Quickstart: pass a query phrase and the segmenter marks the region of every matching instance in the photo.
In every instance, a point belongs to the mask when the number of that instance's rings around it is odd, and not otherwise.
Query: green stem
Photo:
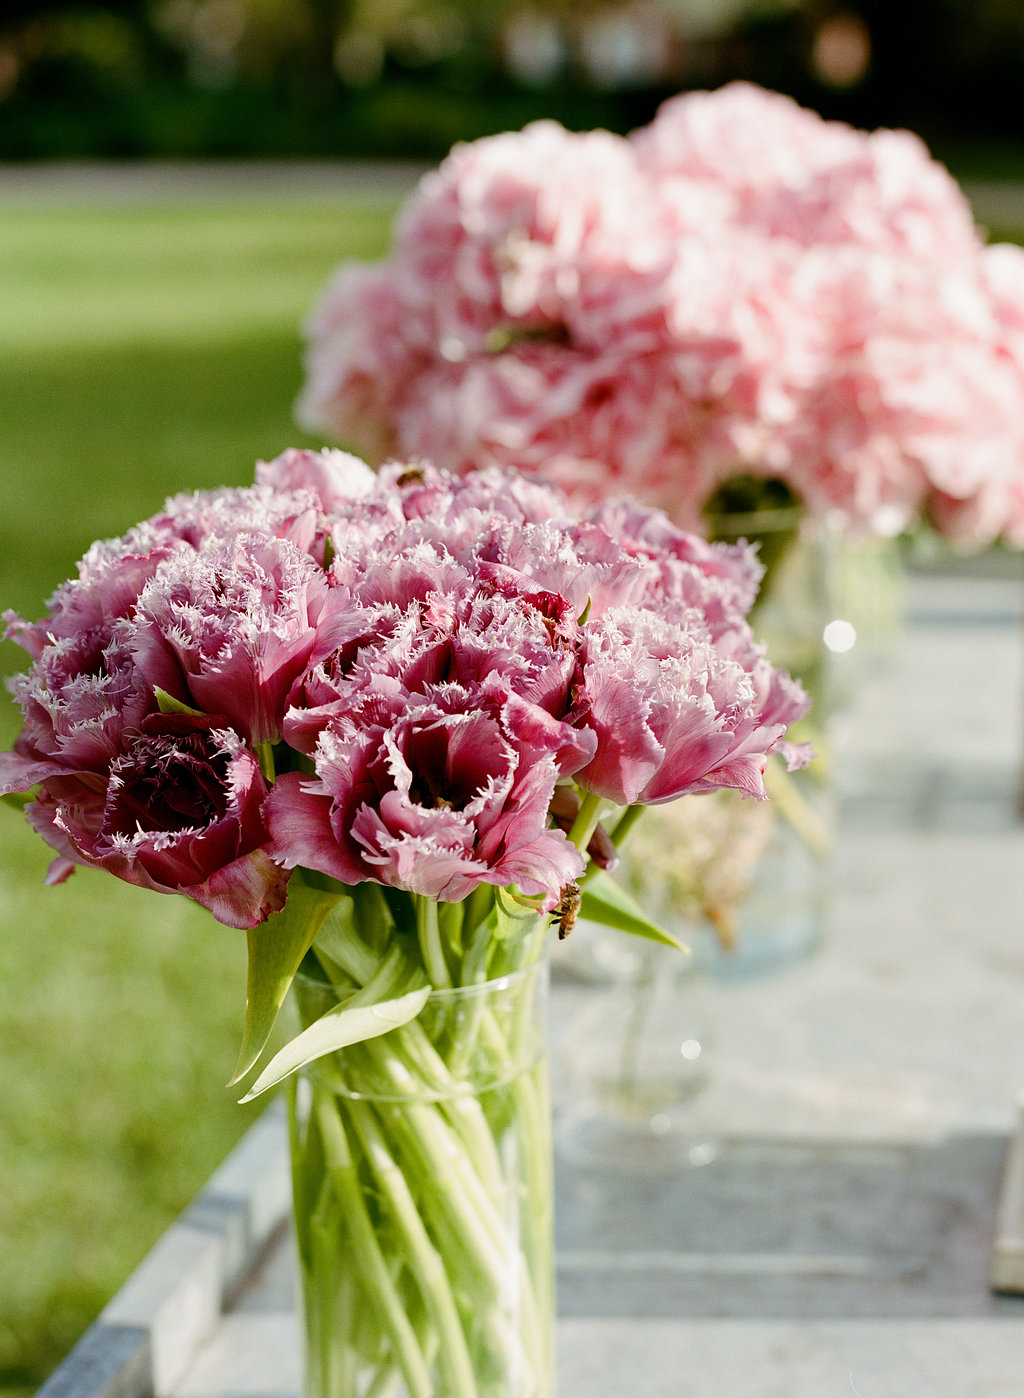
[[[820,859],[827,858],[831,850],[831,835],[827,822],[801,792],[798,785],[780,763],[770,759],[764,774],[766,791],[781,815],[813,854]]]
[[[523,1185],[526,1198],[532,1201],[526,1233],[527,1257],[523,1260],[526,1282],[532,1278],[530,1328],[535,1349],[546,1350],[551,1340],[544,1330],[544,1317],[554,1314],[553,1275],[551,1256],[553,1229],[553,1184],[550,1165],[550,1108],[546,1064],[539,1064],[533,1071],[519,1075],[513,1085],[513,1095],[517,1112],[523,1124],[523,1139],[526,1143],[523,1164]],[[542,1199],[545,1205],[542,1210],[536,1203]],[[543,1355],[537,1363],[545,1363]]]
[[[477,922],[470,932],[463,956],[461,985],[469,985],[483,983],[490,978],[488,970],[489,962],[494,946],[494,936],[496,924],[496,916],[492,906],[489,915]]]
[[[646,807],[641,804],[635,804],[625,808],[610,834],[617,849],[620,847],[645,811]]]
[[[383,1037],[361,1046],[377,1060],[375,1079],[390,1075],[395,1098],[403,1099],[386,1121],[395,1152],[401,1154],[406,1174],[427,1183],[419,1193],[419,1205],[432,1232],[444,1244],[450,1273],[482,1288],[477,1319],[490,1336],[491,1347],[530,1365],[534,1372],[544,1372],[544,1332],[529,1263],[518,1244],[519,1210],[507,1215],[509,1185],[492,1135],[483,1150],[479,1135],[470,1143],[453,1128],[446,1116],[455,1099],[427,1103],[412,1097],[417,1081],[393,1053],[380,1058],[387,1046]],[[515,1286],[527,1355],[515,1354],[521,1346],[502,1311],[502,1298],[507,1296],[510,1265],[516,1268]],[[546,1136],[533,1139],[534,1123],[523,1134],[523,1148],[535,1156]],[[514,1052],[498,1026],[491,1024],[492,1034],[499,1037],[504,1054]],[[505,1182],[489,1186],[487,1177],[495,1169]],[[548,1198],[548,1192],[540,1196],[529,1196],[534,1210],[537,1197]],[[509,1092],[508,1082],[493,1090]]]
[[[307,1294],[311,1354],[318,1354],[332,1391],[310,1389],[311,1398],[349,1398],[357,1383],[364,1398],[392,1398],[398,1373],[410,1398],[429,1398],[438,1382],[446,1398],[483,1398],[498,1373],[508,1376],[515,1392],[539,1396],[550,1362],[551,1291],[549,1130],[527,985],[480,999],[437,995],[417,1019],[311,1066],[312,1107],[307,1121],[292,1107],[297,1228]],[[341,983],[345,1003],[374,1003],[425,979],[443,991],[520,970],[534,959],[548,930],[548,919],[505,899],[502,891],[487,890],[464,906],[440,909],[434,900],[412,898],[416,921],[386,922],[387,935],[373,940],[357,921],[336,919],[318,947],[328,979]],[[338,1229],[342,1251],[329,1255],[330,1229]],[[593,799],[585,821],[595,827],[601,801]]]
[[[568,835],[569,840],[578,850],[585,853],[599,822],[603,798],[593,793],[585,793],[578,812]]]
[[[460,971],[463,959],[464,933],[464,907],[462,903],[445,902],[440,904],[436,903],[439,942],[446,965],[452,968],[452,978],[457,984],[462,982]]]
[[[413,895],[416,907],[417,935],[422,956],[429,980],[437,988],[451,987],[451,977],[442,947],[438,918],[438,906],[436,900],[422,895]]]
[[[501,1168],[494,1142],[478,1097],[474,1093],[461,1092],[448,1064],[414,1020],[394,1037],[401,1040],[401,1052],[411,1072],[436,1093],[448,1120],[472,1155],[481,1179],[495,1201],[501,1199]]]
[[[401,1376],[397,1368],[381,1368],[377,1373],[367,1389],[364,1398],[396,1398],[401,1382]],[[347,1389],[340,1389],[339,1392],[345,1394],[355,1391],[354,1387]]]
[[[470,1356],[445,1267],[424,1226],[408,1184],[387,1145],[368,1104],[352,1099],[345,1105],[382,1196],[391,1210],[406,1247],[405,1263],[413,1272],[425,1303],[437,1327],[440,1343],[441,1364],[447,1381],[446,1398],[476,1398],[476,1388]]]
[[[268,785],[273,785],[276,778],[275,762],[272,743],[268,741],[254,745],[261,771]]]

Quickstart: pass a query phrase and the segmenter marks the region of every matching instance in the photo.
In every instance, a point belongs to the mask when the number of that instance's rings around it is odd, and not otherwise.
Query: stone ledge
[[[279,1237],[289,1218],[290,1202],[286,1137],[279,1102],[260,1118],[210,1180],[200,1196],[161,1239],[42,1388],[38,1398],[163,1398],[172,1392],[192,1364],[196,1351],[212,1332],[258,1262]]]

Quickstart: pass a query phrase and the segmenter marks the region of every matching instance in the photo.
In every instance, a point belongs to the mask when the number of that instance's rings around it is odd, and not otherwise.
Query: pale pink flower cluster
[[[388,465],[378,475],[346,453],[290,451],[258,468],[254,487],[178,497],[121,539],[95,545],[36,625],[7,614],[7,633],[29,650],[33,664],[13,685],[25,722],[13,752],[0,755],[0,794],[35,789],[27,818],[58,854],[49,877],[56,882],[84,863],[157,891],[184,893],[232,926],[253,927],[284,905],[290,872],[297,864],[351,885],[370,880],[436,899],[459,902],[481,883],[516,887],[550,909],[586,860],[566,833],[584,802],[596,796],[624,806],[728,786],[761,797],[766,756],[776,748],[798,763],[806,754],[785,744],[785,730],[808,706],[801,688],[770,665],[745,621],[761,572],[746,546],[707,545],[649,509],[620,500],[578,518],[557,488],[496,468],[462,479],[425,466]],[[590,848],[607,860],[609,843],[599,830]]]
[[[915,136],[899,131],[860,132],[749,84],[735,83],[715,92],[685,94],[666,103],[649,126],[624,139],[605,132],[572,133],[551,122],[457,147],[415,192],[397,223],[391,254],[376,266],[345,264],[326,289],[308,324],[307,379],[298,409],[303,425],[345,441],[374,458],[422,456],[458,473],[495,463],[543,473],[586,503],[623,490],[667,510],[686,528],[701,528],[703,506],[723,482],[740,473],[784,480],[806,507],[855,531],[894,534],[922,516],[966,544],[981,545],[998,536],[1024,545],[1024,273],[1015,247],[984,249],[961,191]]]

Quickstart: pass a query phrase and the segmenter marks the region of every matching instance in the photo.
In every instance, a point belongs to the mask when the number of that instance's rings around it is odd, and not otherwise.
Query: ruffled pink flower
[[[675,525],[665,514],[622,497],[605,502],[587,514],[587,520],[605,530],[626,553],[654,564],[647,591],[663,607],[667,599],[677,600],[700,613],[713,636],[742,622],[755,602],[765,569],[745,544],[712,543]]]
[[[226,543],[239,534],[260,534],[285,539],[322,562],[324,531],[317,495],[310,489],[257,484],[249,487],[219,489],[178,495],[167,501],[163,510],[129,531],[125,538],[110,545],[94,545],[84,562],[87,569],[94,556],[102,563],[109,552],[115,557],[122,551],[148,553],[157,547],[183,543],[198,551],[211,540]]]
[[[333,627],[344,601],[333,593],[322,570],[287,540],[239,533],[228,544],[198,552],[181,552],[168,561],[143,591],[136,611],[133,641],[137,665],[150,681],[183,703],[204,713],[222,715],[254,745],[279,741],[289,690],[320,654],[334,649]]]
[[[764,797],[763,773],[767,755],[784,736],[787,726],[806,713],[810,703],[799,685],[787,679],[781,684],[748,633],[734,632],[730,655],[712,643],[709,636],[680,627],[650,612],[629,609],[609,614],[588,631],[580,690],[581,722],[598,734],[595,758],[574,777],[579,786],[620,804],[659,803],[689,793],[730,786],[756,797]]]
[[[481,581],[456,593],[434,592],[402,612],[384,607],[366,612],[356,644],[348,643],[310,670],[294,691],[284,730],[289,744],[310,754],[325,727],[343,721],[360,724],[380,722],[381,704],[387,713],[400,696],[436,697],[451,686],[469,694],[502,682],[515,695],[563,722],[573,712],[580,632],[571,607],[555,594],[493,585],[485,573]],[[556,752],[560,773],[569,771],[592,740],[566,729],[566,753]]]
[[[748,83],[670,99],[647,127],[624,140],[602,132],[570,133],[550,122],[458,147],[420,186],[397,223],[391,254],[377,267],[345,267],[327,289],[308,327],[307,380],[300,409],[304,424],[360,446],[373,457],[423,457],[460,474],[506,465],[551,480],[586,505],[624,491],[664,510],[689,531],[705,529],[704,506],[738,473],[783,481],[808,511],[859,533],[896,533],[924,515],[966,544],[1019,536],[1024,412],[1012,323],[1023,303],[1019,288],[986,273],[969,206],[953,180],[910,132],[860,132]]]
[[[930,517],[942,533],[960,545],[976,549],[1000,537],[1014,547],[1024,547],[1024,425],[1017,418],[1024,397],[1024,250],[1013,244],[996,244],[983,249],[981,274],[995,323],[993,356],[980,366],[989,392],[989,409],[985,423],[980,426],[974,452],[965,451],[954,468],[936,481],[936,490],[929,502]]]
[[[924,143],[907,131],[862,132],[838,121],[826,121],[790,98],[744,82],[733,82],[713,92],[691,92],[666,101],[651,124],[630,137],[642,168],[674,190],[677,197],[697,186],[727,201],[729,221],[810,247],[847,244],[954,266],[964,257],[973,260],[978,243],[968,203],[948,172],[930,157]]]
[[[28,807],[28,820],[60,854],[51,870],[51,881],[62,881],[76,863],[105,869],[125,881],[160,892],[184,894],[208,908],[219,921],[234,927],[252,928],[284,905],[287,874],[267,855],[268,834],[260,811],[268,791],[255,757],[231,729],[205,727],[203,721],[181,716],[151,715],[110,766],[108,780],[101,789],[68,776],[44,783],[39,799]]]
[[[320,451],[289,449],[269,462],[259,461],[255,467],[256,486],[267,487],[276,493],[306,491],[316,496],[322,510],[327,513],[350,501],[362,498],[371,491],[375,478],[374,474],[362,459],[334,449]]]
[[[77,635],[64,635],[44,648],[28,672],[14,679],[11,689],[24,714],[24,725],[13,752],[0,754],[0,794],[23,791],[51,777],[73,774],[100,788],[109,768],[123,750],[127,735],[138,731],[145,717],[157,708],[153,692],[138,673],[130,645],[130,629],[124,624],[108,633],[89,627]]]
[[[558,758],[574,740],[582,753],[588,745],[535,706],[501,690],[474,693],[452,684],[438,691],[435,699],[406,700],[387,726],[337,722],[322,732],[314,758],[316,780],[288,773],[276,785],[266,805],[276,858],[288,867],[299,863],[350,883],[372,879],[443,901],[459,901],[481,883],[515,886],[554,905],[562,886],[582,872],[583,859],[562,832],[549,824],[549,808],[559,774]]]
[[[140,550],[123,540],[105,544],[94,544],[78,565],[79,576],[63,584],[50,599],[46,617],[38,623],[28,623],[9,610],[4,613],[7,639],[16,640],[34,659],[39,659],[47,648],[62,639],[74,641],[77,654],[97,656],[109,642],[118,623],[133,613],[139,594],[161,564],[179,546],[173,541],[155,541]]]

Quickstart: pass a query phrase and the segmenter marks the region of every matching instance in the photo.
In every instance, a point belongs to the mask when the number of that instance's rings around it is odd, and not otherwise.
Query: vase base
[[[671,1111],[657,1112],[642,1118],[611,1113],[597,1105],[590,1107],[570,1108],[555,1124],[555,1147],[559,1156],[575,1167],[623,1174],[666,1175],[711,1164],[719,1155],[721,1146],[713,1134],[693,1129],[693,1124],[677,1120]]]

